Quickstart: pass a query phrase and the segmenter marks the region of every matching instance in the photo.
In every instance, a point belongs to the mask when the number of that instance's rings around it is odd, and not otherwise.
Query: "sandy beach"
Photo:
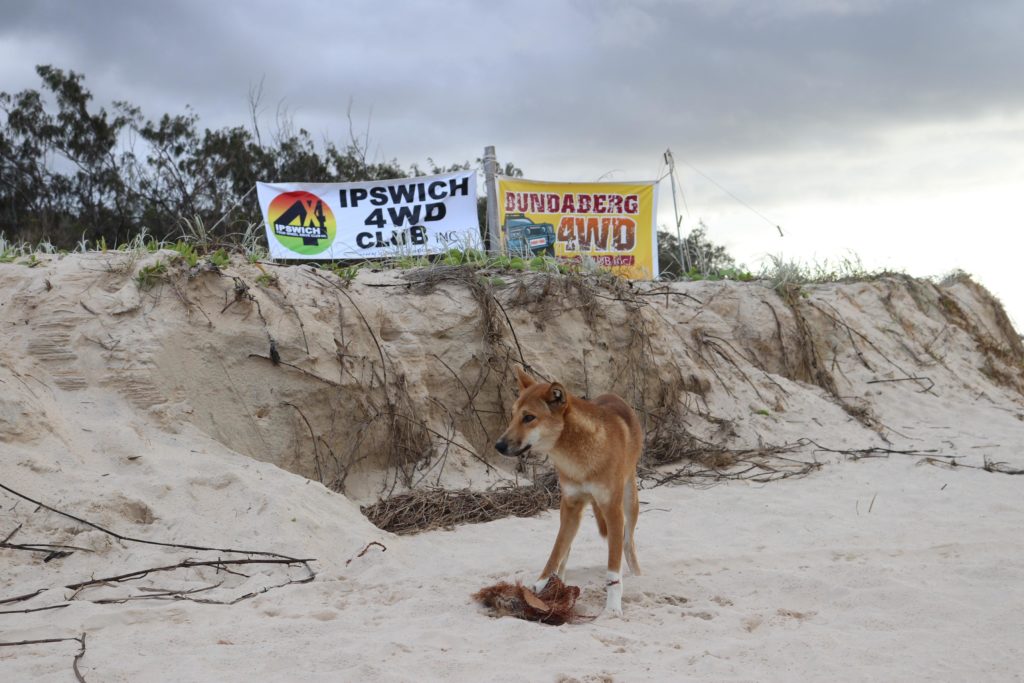
[[[449,272],[361,272],[351,283],[312,268],[233,262],[228,268],[189,270],[166,253],[47,256],[37,268],[0,263],[0,536],[0,680],[20,681],[111,681],[340,681],[1021,680],[1024,585],[1024,372],[1021,341],[992,297],[965,277],[938,284],[901,277],[807,286],[788,299],[765,283],[586,284],[559,276]],[[557,528],[557,511],[398,536],[373,526],[359,507],[416,488],[493,490],[528,483],[544,464],[522,471],[491,448],[516,393],[511,365],[522,361],[580,393],[616,390],[639,410],[662,462],[644,464],[637,541],[643,576],[624,578],[623,617],[604,616],[604,546],[588,511],[565,578],[582,589],[578,611],[593,618],[558,627],[490,615],[469,596],[500,580],[532,581],[545,561]],[[170,266],[159,282],[140,287],[138,270],[161,259]],[[712,467],[697,451],[731,458]]]

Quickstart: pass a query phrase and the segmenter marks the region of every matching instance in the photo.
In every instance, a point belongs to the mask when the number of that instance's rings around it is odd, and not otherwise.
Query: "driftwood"
[[[14,496],[35,504],[37,508],[45,509],[95,529],[124,542],[188,550],[215,552],[219,554],[240,555],[249,556],[245,558],[218,558],[214,560],[186,559],[175,564],[140,569],[118,575],[67,584],[62,587],[74,591],[71,597],[63,604],[31,609],[5,611],[0,613],[23,613],[63,607],[79,597],[82,591],[87,588],[138,579],[153,573],[200,567],[212,567],[220,571],[237,574],[231,567],[254,564],[259,565],[280,565],[301,567],[306,571],[304,576],[261,588],[229,600],[217,600],[192,597],[198,590],[175,590],[152,592],[146,595],[137,595],[124,598],[100,600],[96,602],[121,602],[137,599],[173,599],[215,604],[234,604],[276,588],[313,581],[316,575],[310,564],[314,558],[297,558],[275,552],[214,547],[156,541],[125,536],[82,518],[50,506],[0,483],[1,489]],[[0,599],[0,605],[28,601],[47,590],[41,589],[32,593]],[[81,549],[73,546],[59,546],[52,544],[21,544],[27,547],[16,549],[52,552],[53,547]],[[14,530],[4,542],[4,546],[13,546],[8,541],[18,529]],[[200,590],[208,590],[213,587],[207,587]]]

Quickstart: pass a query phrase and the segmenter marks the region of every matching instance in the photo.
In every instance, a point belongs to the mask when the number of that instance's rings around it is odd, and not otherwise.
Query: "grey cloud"
[[[384,149],[402,161],[459,159],[450,153],[498,143],[516,160],[571,156],[574,164],[630,165],[671,144],[699,158],[722,163],[745,156],[876,144],[875,129],[918,122],[967,119],[995,111],[1021,111],[1024,93],[1018,86],[1024,54],[1024,6],[1011,2],[812,2],[789,0],[781,3],[725,2],[655,2],[369,3],[216,3],[56,2],[10,3],[0,38],[36,45],[31,57],[46,56],[46,49],[75,62],[55,65],[83,72],[97,96],[136,102],[152,117],[193,105],[206,126],[245,124],[248,87],[264,78],[269,110],[282,98],[304,128],[346,136],[345,108],[352,98],[361,112],[373,111],[373,128]],[[2,72],[32,74],[29,62]]]

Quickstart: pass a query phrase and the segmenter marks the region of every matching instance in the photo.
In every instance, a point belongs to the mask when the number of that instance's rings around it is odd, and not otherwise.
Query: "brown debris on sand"
[[[560,494],[553,471],[539,476],[531,486],[504,487],[491,491],[451,490],[433,488],[417,489],[383,499],[374,504],[361,507],[361,511],[379,528],[400,535],[440,528],[451,528],[461,524],[486,522],[511,516],[528,517],[559,506]]]
[[[519,583],[500,582],[476,592],[472,597],[493,611],[493,617],[510,616],[552,625],[559,625],[576,622],[586,617],[575,612],[575,605],[580,593],[579,587],[566,585],[556,576],[552,576],[542,590],[537,593]]]

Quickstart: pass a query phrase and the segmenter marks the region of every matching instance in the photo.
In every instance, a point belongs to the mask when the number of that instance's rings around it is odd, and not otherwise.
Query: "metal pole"
[[[672,187],[672,193],[674,213],[676,220],[676,228],[680,259],[680,268],[685,272],[682,274],[688,273],[690,269],[680,232],[680,227],[682,218],[678,211],[677,203],[674,158],[670,149],[667,149],[664,155],[665,162],[669,167],[670,178]]]
[[[504,250],[499,233],[498,214],[498,205],[496,183],[497,164],[495,146],[485,146],[483,159],[487,197],[486,208],[488,235],[488,250],[491,255],[498,255]]]

